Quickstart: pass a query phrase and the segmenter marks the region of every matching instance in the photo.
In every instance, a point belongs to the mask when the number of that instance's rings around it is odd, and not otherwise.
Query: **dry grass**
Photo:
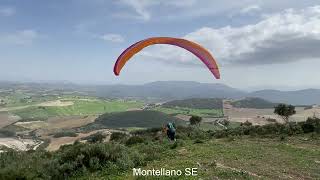
[[[26,151],[37,145],[41,144],[41,142],[36,141],[32,139],[26,139],[8,138],[0,138],[0,146],[4,146],[9,148],[17,150]]]
[[[224,104],[224,114],[229,117],[229,121],[234,122],[243,122],[248,121],[254,124],[255,125],[262,125],[271,123],[266,120],[269,118],[276,119],[277,121],[281,123],[282,119],[277,115],[273,113],[275,109],[269,108],[271,109],[265,109],[243,108],[236,108],[229,104],[229,102],[225,101]],[[315,115],[319,117],[320,117],[320,108],[318,107],[306,110],[302,107],[296,107],[296,114],[291,117],[290,118],[291,121],[304,121],[309,117],[311,117]]]
[[[9,125],[14,123],[18,121],[20,118],[17,116],[10,114],[7,112],[0,112],[0,128],[2,128]]]
[[[98,130],[92,131],[88,133],[79,133],[77,137],[65,137],[55,138],[51,137],[51,141],[49,145],[46,149],[49,151],[55,151],[59,149],[62,145],[73,144],[75,141],[80,140],[85,137],[87,137],[95,133],[100,132],[107,135],[107,138],[105,140],[106,142],[109,141],[111,133],[110,130],[106,129],[102,129],[104,130]]]
[[[39,106],[50,107],[54,106],[52,107],[57,107],[70,106],[74,104],[74,102],[70,101],[63,101],[58,100],[54,101],[52,101],[44,102],[37,105]]]

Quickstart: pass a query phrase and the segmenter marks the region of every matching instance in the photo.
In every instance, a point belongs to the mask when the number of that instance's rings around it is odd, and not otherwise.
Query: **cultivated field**
[[[229,121],[234,122],[243,122],[248,121],[256,125],[263,125],[271,122],[267,121],[268,118],[276,119],[279,122],[283,122],[281,118],[278,115],[274,114],[274,109],[272,108],[263,109],[245,108],[239,108],[233,107],[230,103],[226,102],[224,104],[224,115],[227,116]],[[300,121],[304,121],[309,117],[313,117],[314,115],[320,117],[320,108],[318,107],[313,107],[315,108],[305,110],[305,108],[303,107],[296,107],[296,114],[290,117],[290,121],[298,122]]]
[[[2,128],[9,125],[14,123],[18,121],[19,120],[21,119],[19,117],[7,112],[0,112],[0,128]]]

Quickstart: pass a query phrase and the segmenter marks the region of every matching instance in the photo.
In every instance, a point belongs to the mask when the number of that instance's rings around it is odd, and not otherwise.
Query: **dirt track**
[[[7,112],[0,112],[0,128],[2,128],[9,125],[14,123],[18,121],[20,118],[17,116],[11,114]]]
[[[37,104],[21,106],[11,107],[0,108],[0,112],[14,111],[15,110],[23,109],[34,106],[48,106],[46,107],[52,106],[56,106],[60,107],[65,106],[70,106],[74,104],[72,101],[65,101],[55,100],[57,101],[52,101],[44,102]]]
[[[70,106],[74,104],[72,101],[63,101],[58,100],[54,101],[50,101],[41,103],[36,106],[44,106],[48,107],[53,106],[57,107]]]
[[[22,122],[18,122],[14,124],[16,125],[33,130],[40,129],[43,133],[40,134],[46,135],[61,129],[69,129],[86,125],[93,122],[98,117],[96,116],[89,116],[85,117],[79,116],[70,116],[68,117],[56,117],[50,118],[46,121],[36,121]]]
[[[32,139],[27,139],[9,138],[0,138],[0,145],[13,149],[17,150],[26,151],[30,149],[31,149],[31,147],[37,146],[43,142],[38,142]]]
[[[105,140],[106,142],[109,141],[111,133],[112,132],[108,129],[101,129],[103,130],[98,130],[92,131],[88,133],[79,133],[77,137],[69,137],[51,138],[51,142],[47,148],[45,148],[49,151],[55,151],[59,149],[62,145],[72,144],[77,140],[82,140],[80,139],[91,135],[95,133],[100,132],[107,135],[107,138]]]

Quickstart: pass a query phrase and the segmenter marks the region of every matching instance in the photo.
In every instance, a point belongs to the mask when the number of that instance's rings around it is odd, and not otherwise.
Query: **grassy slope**
[[[5,107],[9,107],[26,106],[34,105],[36,104],[47,101],[54,100],[57,98],[53,96],[50,96],[42,97],[38,96],[36,97],[31,95],[27,93],[24,93],[17,91],[9,95],[2,95],[2,98],[0,94],[0,99],[2,99],[7,103]],[[30,99],[22,99],[26,97],[33,97]],[[30,100],[32,100],[32,102],[26,102]]]
[[[223,104],[222,99],[208,98],[191,98],[193,99],[177,100],[176,100],[164,103],[162,106],[165,107],[177,107],[175,106],[182,107],[199,109],[221,109],[223,108]]]
[[[320,161],[320,140],[306,140],[302,137],[291,137],[286,141],[281,141],[278,139],[263,139],[242,137],[244,138],[233,140],[229,139],[216,139],[210,140],[202,144],[194,144],[192,140],[185,141],[176,149],[164,154],[160,161],[153,161],[141,169],[163,168],[170,169],[183,169],[187,167],[195,167],[199,168],[197,177],[189,177],[186,179],[197,179],[201,178],[208,179],[257,179],[260,177],[264,179],[320,179],[320,164],[315,161]],[[126,174],[111,178],[113,179],[136,179],[132,175],[132,170]],[[101,173],[95,174],[91,174],[88,178],[93,179],[108,178]],[[155,179],[153,178],[138,178],[141,179]],[[169,179],[163,176],[161,179]],[[170,179],[180,179],[176,177]]]
[[[223,115],[222,110],[222,99],[202,98],[192,98],[194,99],[176,100],[164,103],[161,107],[156,107],[155,110],[163,112],[167,114],[175,115],[179,114],[188,115],[195,115],[203,117],[220,117]]]
[[[222,114],[222,110],[218,109],[196,109],[192,108],[174,107],[169,108],[163,107],[156,107],[154,110],[160,111],[165,113],[168,114],[174,115],[178,114],[189,115],[195,115],[203,117],[220,117],[224,114]]]
[[[180,124],[180,120],[176,118],[157,111],[129,111],[125,112],[121,112],[117,113],[105,114],[101,116],[93,123],[88,125],[89,126],[95,126],[101,128],[101,127],[116,128],[138,127],[142,128],[151,127],[162,127],[162,125],[167,123],[168,122],[175,122]]]
[[[234,107],[243,108],[252,108],[261,109],[274,108],[277,104],[278,103],[273,103],[260,98],[247,98],[239,100],[238,100],[231,103]]]
[[[18,110],[13,111],[13,113],[18,115],[19,116],[23,119],[45,119],[49,117],[61,116],[82,115],[93,115],[105,113],[116,112],[126,111],[127,109],[132,108],[141,107],[143,103],[131,101],[133,102],[110,101],[105,101],[101,100],[97,101],[91,101],[75,100],[73,105],[69,106],[57,107],[50,107],[40,108],[36,106]]]

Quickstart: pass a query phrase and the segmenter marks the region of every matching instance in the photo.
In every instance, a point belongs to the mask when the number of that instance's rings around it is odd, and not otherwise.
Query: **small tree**
[[[189,120],[191,126],[192,125],[200,125],[201,121],[202,121],[202,117],[198,116],[196,116],[192,115]]]
[[[103,141],[106,137],[107,136],[101,133],[102,132],[98,132],[96,133],[91,135],[86,138],[88,142],[92,143],[96,143],[99,142],[99,143],[103,142]]]
[[[278,115],[283,119],[285,123],[288,123],[289,121],[289,117],[295,114],[296,113],[295,108],[294,106],[290,105],[282,104],[280,104],[275,107],[274,113]]]

